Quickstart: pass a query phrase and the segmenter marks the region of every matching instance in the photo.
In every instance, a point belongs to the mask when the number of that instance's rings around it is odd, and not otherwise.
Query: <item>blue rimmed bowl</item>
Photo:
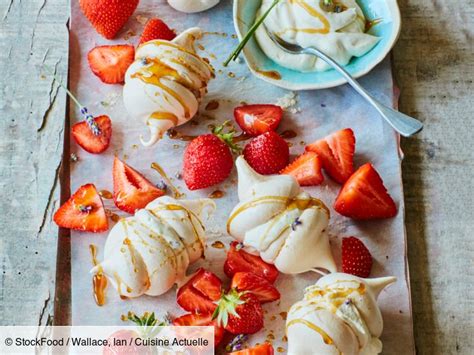
[[[280,87],[291,90],[308,90],[329,88],[341,85],[347,82],[334,70],[322,72],[299,72],[280,66],[267,57],[260,48],[254,36],[253,37],[245,46],[243,53],[248,66],[252,73],[259,78]],[[353,58],[345,68],[356,78],[363,76],[369,72],[386,57],[398,39],[401,27],[401,18],[399,8],[396,0],[357,0],[367,19],[380,19],[381,21],[367,32],[381,38],[377,45],[364,55],[357,58]],[[235,29],[240,41],[255,21],[256,14],[261,5],[261,0],[235,0],[233,12]],[[280,75],[270,75],[276,72]]]

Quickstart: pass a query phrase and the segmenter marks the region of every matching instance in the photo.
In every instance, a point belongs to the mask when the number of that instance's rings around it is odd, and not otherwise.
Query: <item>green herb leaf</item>
[[[271,11],[280,1],[281,0],[274,0],[270,7],[265,12],[252,26],[239,44],[236,48],[227,59],[223,64],[226,68],[230,62],[230,61],[234,61],[236,60],[247,43],[252,37],[257,29],[264,21]]]

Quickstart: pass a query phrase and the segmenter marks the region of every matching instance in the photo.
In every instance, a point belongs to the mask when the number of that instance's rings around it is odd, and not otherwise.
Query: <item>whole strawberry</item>
[[[287,142],[276,133],[271,131],[258,136],[250,141],[245,147],[243,153],[244,157],[251,167],[257,172],[264,175],[277,174],[289,164],[289,148]]]
[[[153,40],[157,40],[157,39],[170,41],[174,39],[176,36],[175,32],[168,27],[166,23],[161,20],[157,18],[152,18],[147,22],[140,39],[139,45],[140,44]]]
[[[371,270],[373,261],[371,255],[369,251],[363,243],[358,238],[354,237],[343,238],[342,245],[342,268],[343,272],[364,278],[369,277]]]
[[[234,148],[232,141],[233,132],[227,133],[222,133],[224,126],[220,126],[213,130],[212,134],[201,135],[190,142],[184,153],[183,174],[184,181],[190,190],[195,190],[209,187],[224,181],[230,174],[233,167],[233,159],[230,147]]]
[[[124,25],[135,10],[140,0],[79,0],[80,6],[83,12],[97,32],[107,39],[113,39]]]
[[[264,324],[263,317],[263,310],[260,302],[256,296],[250,293],[245,292],[239,292],[232,288],[228,293],[223,295],[219,301],[218,305],[212,317],[217,318],[217,323],[222,326],[228,331],[233,334],[253,334],[262,329]]]

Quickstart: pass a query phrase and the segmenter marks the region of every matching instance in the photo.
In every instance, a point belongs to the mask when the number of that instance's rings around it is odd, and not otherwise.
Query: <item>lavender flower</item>
[[[295,231],[297,226],[302,224],[302,223],[299,219],[299,217],[296,217],[294,221],[292,222],[291,227],[292,230]]]
[[[93,134],[97,136],[101,134],[101,131],[99,127],[95,121],[94,117],[90,114],[89,115],[88,110],[86,107],[82,107],[80,111],[81,113],[84,117],[89,127],[93,133]]]

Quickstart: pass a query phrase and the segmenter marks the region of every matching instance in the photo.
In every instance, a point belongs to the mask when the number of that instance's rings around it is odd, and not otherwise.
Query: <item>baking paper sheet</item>
[[[138,139],[139,135],[148,133],[144,124],[127,115],[121,98],[122,85],[103,85],[90,71],[87,61],[87,51],[98,45],[116,43],[137,43],[145,21],[151,17],[159,17],[179,32],[189,27],[198,26],[208,32],[200,42],[205,49],[199,53],[209,59],[215,68],[217,77],[210,82],[209,93],[201,106],[201,113],[195,120],[199,125],[188,124],[178,129],[182,132],[194,134],[208,132],[208,125],[232,119],[233,108],[240,103],[274,103],[291,93],[254,78],[243,61],[223,68],[221,64],[237,43],[232,21],[231,1],[225,0],[217,7],[205,13],[190,15],[176,12],[163,1],[142,0],[137,10],[114,42],[106,41],[94,31],[79,9],[78,1],[72,1],[70,72],[70,88],[94,115],[108,114],[113,122],[112,146],[102,155],[92,155],[85,152],[71,140],[71,151],[79,157],[78,161],[71,164],[71,192],[86,183],[94,183],[99,190],[105,189],[112,191],[112,163],[115,154],[141,172],[155,184],[162,178],[149,167],[152,162],[158,162],[172,178],[181,171],[182,155],[186,142],[165,138],[150,149],[142,147]],[[346,85],[334,89],[296,93],[297,104],[286,112],[279,131],[291,129],[297,132],[297,137],[290,139],[292,156],[303,153],[304,145],[341,128],[352,127],[357,138],[356,167],[370,160],[380,173],[399,210],[397,217],[382,221],[356,222],[332,212],[330,226],[331,244],[336,260],[340,261],[340,244],[342,237],[354,235],[362,239],[375,258],[371,277],[394,275],[399,281],[382,292],[379,299],[385,323],[383,336],[384,354],[403,354],[414,353],[404,220],[404,208],[398,140],[398,136],[359,95]],[[111,286],[107,289],[107,303],[102,308],[96,305],[93,297],[90,270],[92,266],[88,245],[92,243],[98,246],[98,259],[102,259],[103,246],[108,233],[98,234],[72,232],[72,325],[122,325],[120,316],[130,311],[140,314],[145,311],[154,311],[159,317],[168,312],[174,316],[185,313],[176,305],[175,288],[161,296],[122,300]],[[217,189],[224,191],[226,196],[215,200],[218,207],[211,219],[205,222],[209,233],[209,241],[205,259],[193,265],[190,272],[201,266],[206,267],[228,282],[222,267],[226,250],[213,248],[212,243],[217,240],[223,241],[227,248],[231,239],[225,234],[225,222],[233,206],[238,202],[236,191],[236,175],[235,170],[229,179],[219,186],[195,192],[187,191],[183,181],[174,178],[173,182],[190,198],[206,197]],[[317,280],[319,275],[311,272],[297,276],[280,276],[275,284],[282,294],[281,301],[265,305],[265,329],[250,338],[249,344],[270,340],[274,345],[277,352],[286,352],[287,343],[282,340],[284,333],[284,314],[292,304],[303,296],[304,288]],[[381,102],[392,105],[394,92],[390,63],[388,58],[360,81]],[[306,189],[331,207],[340,187],[327,178],[321,186]],[[205,111],[205,105],[211,100],[218,100],[220,104],[217,111]],[[72,124],[82,119],[76,107],[71,107]],[[113,205],[112,200],[104,200],[107,208],[121,215]]]

